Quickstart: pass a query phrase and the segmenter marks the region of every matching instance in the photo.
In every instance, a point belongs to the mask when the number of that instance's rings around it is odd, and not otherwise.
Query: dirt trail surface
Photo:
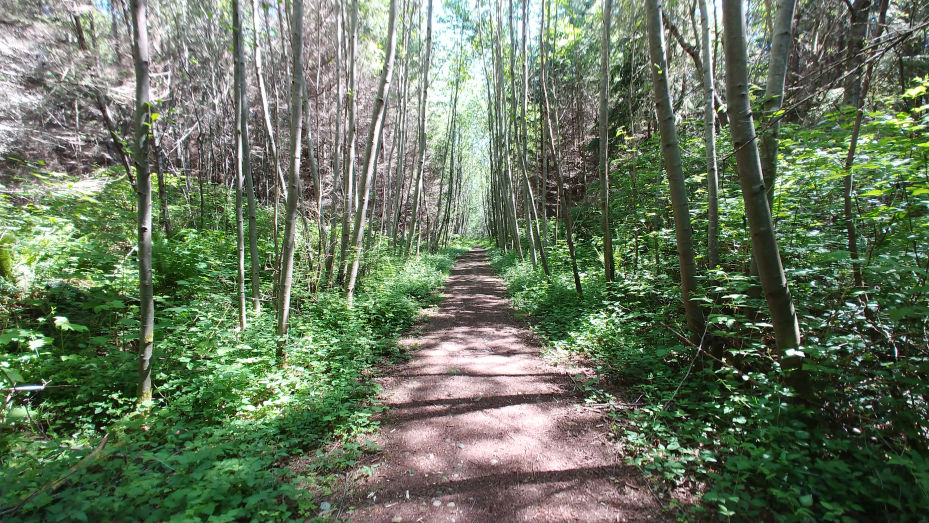
[[[516,318],[506,298],[503,283],[491,273],[485,251],[476,248],[460,257],[445,286],[446,298],[421,335],[404,341],[412,349],[412,360],[394,369],[384,381],[383,402],[389,407],[377,442],[383,450],[374,457],[375,474],[362,482],[344,506],[356,507],[347,516],[353,521],[417,522],[588,521],[652,521],[666,519],[636,470],[624,465],[606,435],[607,426],[600,413],[583,407],[569,375],[543,362],[531,332]]]

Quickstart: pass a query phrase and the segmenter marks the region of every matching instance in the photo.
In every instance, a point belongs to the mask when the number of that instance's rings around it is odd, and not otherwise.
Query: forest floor
[[[391,369],[384,379],[381,402],[387,407],[376,442],[381,450],[367,459],[364,465],[373,469],[334,510],[354,521],[414,522],[419,521],[651,521],[668,519],[637,469],[624,465],[609,435],[609,424],[599,411],[584,405],[582,394],[575,385],[568,368],[547,364],[540,355],[541,347],[531,331],[515,315],[507,299],[504,283],[492,273],[484,250],[477,248],[461,256],[447,281],[444,300],[426,325],[402,341],[411,351],[412,360]]]

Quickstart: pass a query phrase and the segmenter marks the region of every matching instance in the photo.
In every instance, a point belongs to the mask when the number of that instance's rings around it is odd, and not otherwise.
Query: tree
[[[703,310],[693,295],[696,288],[696,265],[692,237],[692,227],[678,139],[668,80],[668,69],[661,18],[662,14],[658,0],[649,0],[646,4],[649,50],[654,88],[654,96],[657,110],[659,131],[661,136],[662,150],[673,210],[682,291],[687,322],[692,338],[696,341],[700,341],[706,329]]]
[[[287,198],[285,208],[285,226],[283,236],[279,290],[278,318],[276,333],[278,337],[276,357],[279,362],[285,361],[284,338],[288,331],[291,289],[293,281],[294,252],[296,228],[296,214],[300,190],[299,176],[301,160],[301,141],[303,126],[302,95],[303,89],[303,0],[293,0],[291,10],[291,31],[292,57],[290,99],[290,141]]]
[[[601,39],[600,73],[599,112],[599,160],[601,193],[600,197],[601,209],[601,223],[603,238],[603,252],[605,275],[606,281],[610,282],[615,279],[615,265],[613,257],[612,237],[613,233],[610,219],[609,152],[609,98],[610,76],[610,23],[612,16],[612,0],[603,0],[602,20],[603,24]]]
[[[752,241],[752,253],[758,268],[759,276],[772,319],[777,348],[785,355],[791,356],[786,352],[800,345],[800,331],[796,313],[782,264],[766,194],[750,105],[748,73],[743,4],[740,0],[723,0],[724,48],[727,68],[726,87],[731,131],[745,210]],[[800,362],[788,358],[788,366],[796,366]]]
[[[871,0],[856,0],[847,3],[849,11],[850,27],[847,37],[845,63],[846,74],[843,97],[843,111],[847,108],[856,116],[862,97],[862,76],[861,65],[864,59],[862,52],[868,30],[868,15],[872,4]],[[843,210],[847,239],[847,244],[852,264],[853,280],[856,288],[863,285],[858,248],[858,240],[853,199],[854,179],[851,166],[854,156],[854,145],[851,145],[845,164],[845,173],[843,177]],[[860,128],[860,121],[856,126]]]
[[[718,176],[716,152],[716,138],[714,100],[716,95],[712,54],[709,32],[709,16],[707,6],[707,0],[696,0],[699,6],[701,25],[702,60],[704,64],[702,77],[704,93],[704,136],[707,177],[707,218],[708,222],[707,239],[707,265],[710,269],[717,267],[719,250],[718,243],[719,227],[718,204]]]
[[[397,123],[398,143],[399,150],[397,158],[395,181],[392,197],[388,198],[387,207],[388,233],[392,241],[392,246],[397,247],[399,238],[398,231],[401,218],[401,206],[405,175],[408,117],[408,110],[410,75],[410,36],[412,29],[412,13],[404,9],[404,20],[403,51],[404,57],[400,76],[401,78],[399,111]]]
[[[150,56],[147,21],[147,0],[130,0],[133,30],[133,56],[136,81],[133,156],[137,179],[138,248],[140,309],[140,335],[138,340],[139,362],[138,399],[144,404],[152,400],[151,364],[153,349],[154,325],[153,277],[152,262],[152,205],[151,182],[148,160],[151,147],[151,131],[152,127],[149,72]]]
[[[354,189],[355,169],[355,153],[357,141],[356,116],[356,105],[357,97],[356,82],[357,60],[358,24],[358,0],[352,0],[351,33],[349,48],[349,76],[348,91],[346,95],[346,103],[348,114],[347,120],[348,126],[346,139],[347,144],[344,150],[345,158],[343,162],[343,207],[340,254],[340,264],[339,281],[344,283],[348,265],[347,252],[353,213],[356,206],[357,194]]]
[[[364,170],[360,179],[358,190],[361,198],[358,211],[355,215],[351,244],[351,263],[346,288],[346,293],[349,304],[352,303],[362,252],[362,245],[363,235],[370,195],[370,189],[376,166],[377,156],[386,110],[386,101],[392,81],[397,41],[396,31],[397,7],[397,0],[391,0],[385,61],[381,74],[370,126],[364,160]]]
[[[783,105],[785,82],[791,45],[793,37],[792,28],[796,0],[782,0],[778,5],[774,23],[765,94],[762,106],[762,122],[766,126],[759,139],[759,149],[762,171],[767,195],[768,205],[773,208],[780,124],[780,112]]]
[[[257,237],[256,202],[253,180],[251,171],[250,146],[248,128],[249,110],[246,83],[244,45],[242,35],[242,18],[239,0],[233,0],[232,5],[233,24],[234,70],[235,129],[236,151],[236,167],[238,192],[237,197],[237,221],[241,222],[241,194],[243,181],[247,198],[248,208],[249,247],[251,271],[251,297],[253,309],[256,313],[260,312],[260,266]],[[244,329],[246,325],[244,305],[244,238],[240,238],[239,253],[241,285],[240,294],[240,326]]]
[[[418,158],[416,166],[416,172],[413,184],[415,188],[412,203],[412,212],[404,254],[408,256],[411,251],[416,231],[420,202],[423,186],[423,181],[426,159],[426,112],[428,104],[429,71],[431,62],[432,40],[432,28],[433,0],[428,0],[426,20],[427,28],[425,46],[425,56],[421,64],[422,69],[421,73],[420,100],[418,125],[419,125],[417,150]]]
[[[243,112],[242,103],[244,84],[239,81],[242,74],[240,59],[241,37],[241,25],[239,4],[238,0],[233,0],[232,7],[232,22],[234,54],[234,73],[233,88],[235,128],[235,205],[237,244],[237,274],[236,279],[238,299],[239,329],[243,330],[247,327],[246,308],[245,271],[245,250],[243,208],[244,179],[247,168],[247,143],[244,143],[244,131],[246,124],[242,117]]]
[[[577,260],[573,234],[573,226],[572,207],[569,195],[565,187],[564,176],[554,137],[556,132],[560,133],[560,124],[557,111],[552,112],[547,84],[547,46],[545,46],[545,38],[541,35],[540,56],[540,72],[539,77],[542,93],[542,107],[545,135],[541,139],[546,143],[556,168],[558,189],[565,225],[565,235],[572,267],[572,273],[576,292],[578,296],[583,296],[583,290]],[[546,31],[546,13],[548,6],[548,0],[542,0],[542,12],[540,33],[544,35]],[[553,130],[552,114],[554,114],[554,128]]]

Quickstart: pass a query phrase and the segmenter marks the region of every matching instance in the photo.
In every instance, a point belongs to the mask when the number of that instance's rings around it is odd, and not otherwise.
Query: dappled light
[[[405,521],[458,519],[463,521],[568,520],[662,519],[636,470],[621,464],[617,450],[604,434],[600,410],[584,408],[566,368],[554,367],[539,359],[536,337],[515,319],[500,281],[490,273],[484,250],[474,250],[460,257],[442,292],[446,298],[417,336],[403,341],[411,348],[412,359],[386,378],[383,402],[390,409],[385,413],[373,475],[358,489],[357,498],[335,502],[357,506],[354,519],[388,521],[401,516]]]
[[[929,506],[929,1],[916,0],[140,0],[63,2],[0,0],[0,521],[305,521],[334,522],[685,521],[926,521]]]

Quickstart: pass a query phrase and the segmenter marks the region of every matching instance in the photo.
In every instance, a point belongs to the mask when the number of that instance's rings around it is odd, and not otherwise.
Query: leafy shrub
[[[402,261],[390,253],[381,252],[374,270],[362,280],[354,308],[337,292],[296,293],[285,368],[275,364],[274,314],[253,315],[245,332],[235,332],[235,236],[233,231],[183,228],[199,220],[181,215],[176,218],[177,233],[170,239],[156,238],[154,259],[156,264],[155,401],[148,411],[138,411],[135,402],[136,354],[132,344],[138,330],[137,278],[121,257],[134,238],[132,227],[109,229],[114,235],[97,233],[125,201],[125,189],[110,184],[88,202],[75,204],[71,193],[37,201],[36,209],[56,208],[17,219],[18,259],[29,280],[0,302],[11,314],[0,335],[0,382],[5,386],[46,383],[44,390],[17,393],[4,408],[0,437],[0,516],[6,521],[110,520],[129,510],[143,520],[284,520],[313,513],[314,499],[297,485],[349,465],[360,447],[337,457],[323,454],[299,477],[288,467],[289,457],[309,453],[333,441],[346,441],[372,430],[377,407],[370,403],[376,389],[372,367],[385,356],[400,353],[394,339],[414,322],[421,307],[430,302],[459,249]],[[78,214],[98,217],[80,237],[71,226]],[[53,243],[64,255],[44,258],[34,254]],[[269,213],[261,212],[261,227],[269,227]],[[3,219],[15,210],[3,205],[0,210]],[[102,265],[97,256],[109,252]]]
[[[757,280],[748,275],[749,244],[738,186],[723,178],[720,195],[722,261],[717,269],[704,272],[695,298],[705,305],[709,327],[702,354],[686,341],[672,230],[660,220],[669,211],[660,204],[640,204],[644,219],[618,223],[616,249],[623,254],[619,282],[602,284],[602,260],[594,248],[598,241],[597,222],[590,216],[577,221],[578,260],[584,285],[584,299],[574,293],[570,263],[563,242],[553,242],[551,279],[510,253],[493,252],[494,269],[505,277],[515,305],[530,316],[536,329],[555,347],[587,356],[601,376],[582,385],[589,394],[606,402],[615,400],[603,381],[619,382],[637,408],[614,411],[614,429],[630,461],[667,490],[685,487],[701,496],[702,504],[688,509],[702,517],[817,521],[924,520],[929,507],[929,407],[927,341],[929,280],[923,243],[929,228],[929,193],[925,133],[929,112],[922,108],[910,113],[875,112],[864,125],[855,169],[861,234],[867,241],[860,264],[866,285],[862,289],[849,286],[852,262],[840,222],[842,165],[851,124],[844,117],[831,114],[811,130],[785,124],[774,212],[785,265],[803,333],[803,372],[808,372],[811,392],[793,391],[774,348],[767,311]],[[660,181],[658,145],[652,140],[636,153],[639,180]],[[694,205],[695,244],[705,243],[703,188],[693,178],[688,183]],[[692,162],[702,157],[700,138],[684,143]],[[611,201],[622,202],[622,191]]]

